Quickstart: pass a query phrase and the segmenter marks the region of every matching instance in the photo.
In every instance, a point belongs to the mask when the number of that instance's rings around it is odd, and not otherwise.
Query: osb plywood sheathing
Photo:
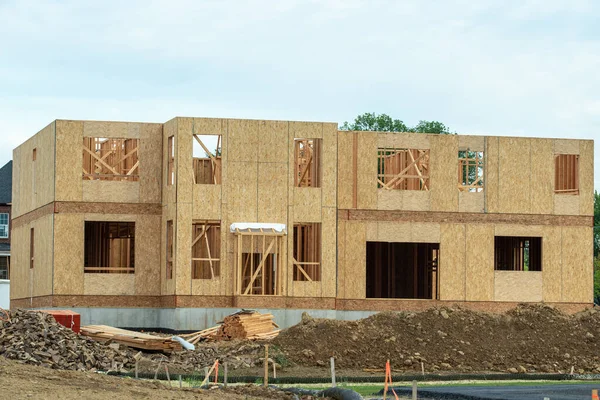
[[[295,186],[300,187],[320,187],[321,183],[321,148],[322,146],[321,139],[316,139],[294,138],[294,161],[295,159],[294,168]]]
[[[219,221],[195,221],[192,226],[192,252],[191,256],[192,264],[192,279],[213,279],[220,275],[220,256],[221,234],[221,225]]]
[[[95,180],[130,181],[137,181],[139,178],[139,160],[138,155],[139,139],[116,139],[92,137],[84,137],[82,146],[83,152],[83,163],[82,167],[84,179]]]
[[[222,135],[215,135],[217,138],[217,142],[215,150],[215,155],[211,152],[200,138],[201,135],[193,134],[193,137],[209,158],[201,158],[193,157],[193,165],[194,183],[199,184],[221,184],[222,156],[221,158]]]
[[[261,229],[257,231],[242,231],[238,228],[235,233],[237,243],[235,256],[237,276],[236,293],[240,295],[281,295],[283,291],[283,280],[282,267],[283,253],[285,235],[268,229]]]
[[[429,150],[384,148],[378,148],[378,170],[377,179],[378,187],[388,190],[396,189],[405,190],[429,190]]]

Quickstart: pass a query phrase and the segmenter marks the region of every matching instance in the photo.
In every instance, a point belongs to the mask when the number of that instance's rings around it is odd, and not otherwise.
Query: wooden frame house
[[[593,141],[579,140],[339,131],[335,123],[248,120],[177,117],[163,124],[56,120],[14,150],[12,234],[11,307],[74,308],[95,316],[92,320],[120,326],[198,328],[191,320],[199,310],[228,313],[237,308],[272,309],[294,322],[304,310],[326,316],[353,318],[374,311],[418,309],[455,304],[492,311],[508,309],[519,302],[546,302],[571,312],[592,305]]]

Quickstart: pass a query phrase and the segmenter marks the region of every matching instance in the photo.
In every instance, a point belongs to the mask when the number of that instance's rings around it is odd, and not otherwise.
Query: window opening
[[[135,255],[135,222],[123,222],[85,221],[84,234],[84,273],[114,273],[127,274],[134,273]]]
[[[484,169],[483,152],[477,151],[464,150],[458,152],[458,159],[459,163],[458,174],[458,187],[459,191],[468,192],[483,192],[483,177]]]
[[[379,242],[367,242],[366,287],[366,298],[400,298],[423,299],[438,299],[439,276],[438,271],[439,243],[401,243]]]
[[[220,275],[220,258],[221,236],[221,226],[220,222],[207,222],[194,222],[192,226],[192,279],[212,279]]]
[[[175,181],[175,171],[174,167],[175,157],[175,153],[174,136],[168,136],[168,158],[167,185],[173,185]]]
[[[221,185],[221,135],[194,135],[192,167],[194,170],[194,183],[208,185]]]
[[[83,137],[83,179],[94,180],[125,181],[137,181],[139,177],[138,139],[122,139],[89,137]]]
[[[295,224],[293,230],[293,281],[321,281],[321,223],[303,223],[301,224]]]
[[[321,139],[317,139],[295,138],[294,141],[294,165],[295,169],[294,174],[295,179],[294,183],[296,187],[321,187]]]
[[[559,194],[578,195],[579,191],[578,169],[579,156],[574,154],[560,154],[555,156],[555,193]]]
[[[173,220],[168,220],[166,227],[166,279],[173,279],[173,265],[174,243]]]
[[[539,237],[517,237],[495,236],[495,270],[516,271],[542,271],[542,239]]]
[[[429,190],[430,185],[429,176],[429,149],[424,150],[414,149],[378,148],[378,173],[377,178],[378,188],[383,188],[389,190]]]

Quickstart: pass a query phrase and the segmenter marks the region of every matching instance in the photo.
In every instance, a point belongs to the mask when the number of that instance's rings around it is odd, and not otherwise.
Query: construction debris
[[[56,369],[77,370],[114,370],[123,371],[133,367],[135,363],[131,352],[110,347],[79,335],[59,324],[50,314],[35,311],[18,310],[14,311],[4,311],[0,316],[0,355],[30,364],[40,365]]]
[[[180,351],[183,349],[181,343],[169,337],[163,337],[102,325],[90,325],[81,327],[81,334],[100,342],[105,342],[109,341],[125,345],[130,347],[148,351],[159,351],[169,353],[175,351]]]
[[[273,314],[262,314],[256,311],[250,310],[243,310],[224,318],[220,325],[186,335],[179,335],[192,344],[207,340],[227,340],[238,339],[261,340],[267,340],[272,339],[280,333],[279,326],[273,320]]]

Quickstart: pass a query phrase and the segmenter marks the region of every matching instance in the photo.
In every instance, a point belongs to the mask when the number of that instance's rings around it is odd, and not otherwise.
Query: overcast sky
[[[412,126],[422,119],[441,121],[460,134],[478,134],[599,139],[600,132],[600,1],[554,0],[486,1],[482,0],[432,1],[323,0],[235,1],[123,1],[46,1],[0,0],[0,165],[11,159],[13,148],[55,119],[88,119],[163,122],[175,116],[198,116],[345,122],[366,111],[386,113]],[[595,143],[595,188],[600,190],[600,142]]]

